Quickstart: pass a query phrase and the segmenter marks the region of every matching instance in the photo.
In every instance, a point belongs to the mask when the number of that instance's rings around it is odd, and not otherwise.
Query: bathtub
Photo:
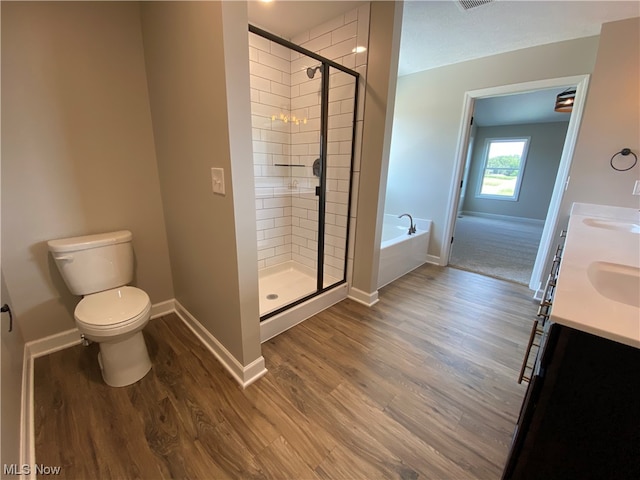
[[[430,236],[431,220],[413,218],[416,229],[416,234],[408,235],[409,217],[398,218],[398,215],[385,214],[384,216],[378,276],[378,289],[411,271],[426,262]]]

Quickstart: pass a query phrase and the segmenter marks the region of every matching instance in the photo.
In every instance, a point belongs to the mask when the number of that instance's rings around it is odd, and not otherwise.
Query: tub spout
[[[398,219],[399,218],[401,218],[405,216],[409,217],[410,221],[410,226],[408,232],[409,235],[415,234],[416,232],[416,228],[411,215],[407,213],[406,213],[399,215]]]

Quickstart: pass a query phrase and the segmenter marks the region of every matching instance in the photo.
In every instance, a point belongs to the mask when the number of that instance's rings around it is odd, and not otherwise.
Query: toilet
[[[48,242],[49,250],[71,294],[84,296],[75,309],[74,315],[76,326],[85,338],[98,343],[100,348],[98,359],[104,381],[110,386],[121,387],[135,383],[146,375],[152,367],[142,332],[150,317],[151,303],[149,297],[143,290],[127,285],[132,281],[134,262],[131,231],[124,230],[115,232],[52,240]]]

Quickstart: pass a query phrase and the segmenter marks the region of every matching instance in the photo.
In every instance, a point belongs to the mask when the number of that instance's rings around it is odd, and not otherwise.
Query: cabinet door
[[[540,397],[540,393],[544,383],[544,377],[535,374],[530,380],[521,408],[518,420],[515,428],[507,462],[502,477],[503,480],[514,478],[513,473],[518,463],[522,460],[521,456],[526,455],[525,440],[530,429],[532,420]]]
[[[544,359],[547,364],[537,388],[526,396],[521,415],[522,419],[503,477],[524,480],[631,478],[640,478],[640,350],[566,327],[553,324],[549,342],[553,348],[545,348],[543,353],[553,352],[553,356]]]

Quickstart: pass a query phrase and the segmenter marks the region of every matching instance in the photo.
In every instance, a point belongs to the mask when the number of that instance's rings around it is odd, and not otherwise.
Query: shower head
[[[307,70],[307,76],[311,79],[313,79],[317,70],[318,72],[321,68],[321,66],[317,66],[315,67],[308,67]]]

